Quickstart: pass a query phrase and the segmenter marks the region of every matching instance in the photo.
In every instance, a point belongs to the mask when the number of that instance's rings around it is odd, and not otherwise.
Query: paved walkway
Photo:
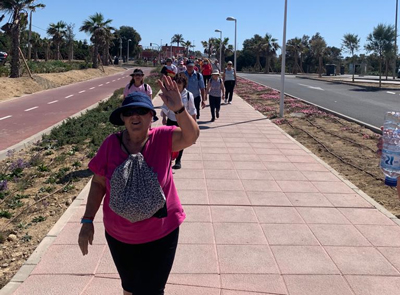
[[[365,195],[350,183],[338,177],[337,173],[247,104],[235,96],[233,105],[222,106],[221,118],[213,123],[201,123],[202,132],[197,144],[184,151],[183,168],[175,173],[174,178],[188,218],[181,227],[181,234],[175,262],[166,290],[166,295],[259,295],[263,294],[318,295],[387,295],[400,294],[400,229],[391,215],[372,206]],[[64,294],[96,294],[122,295],[119,279],[104,238],[101,211],[95,219],[95,244],[90,247],[88,256],[82,257],[77,244],[80,218],[84,212],[86,190],[73,204],[43,243],[7,288],[13,289],[28,276],[16,291],[3,294]],[[208,108],[202,111],[201,119],[208,120],[210,116]],[[50,245],[40,260],[41,253],[46,245]]]

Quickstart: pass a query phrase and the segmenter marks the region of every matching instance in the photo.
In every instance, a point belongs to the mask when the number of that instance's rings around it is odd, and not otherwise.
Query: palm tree
[[[31,37],[31,43],[33,50],[34,56],[34,60],[37,61],[38,57],[38,51],[42,45],[42,41],[39,34],[35,32],[32,32]]]
[[[374,28],[372,33],[367,36],[367,42],[369,42],[365,45],[365,49],[369,52],[375,52],[379,57],[379,87],[381,87],[382,65],[382,60],[385,53],[390,48],[392,48],[395,37],[394,28],[390,25],[378,24],[378,26]]]
[[[42,46],[44,47],[45,51],[45,61],[48,61],[49,59],[50,52],[51,40],[46,38],[45,37],[42,41]]]
[[[32,33],[32,14],[37,11],[35,10],[38,8],[43,8],[43,5],[37,6],[39,5],[32,5],[28,6],[28,8],[30,11],[29,31],[28,44],[28,60],[31,60],[31,49],[32,45],[31,41]],[[34,58],[36,58],[35,60],[38,58],[36,57]]]
[[[224,38],[222,42],[222,51],[221,49],[222,56],[220,62],[219,60],[221,70],[224,69],[224,64],[225,56],[231,52],[233,52],[233,47],[232,45],[228,45],[229,42],[229,38]],[[218,49],[220,48],[221,41],[219,37],[218,39],[215,39],[215,48]]]
[[[56,47],[56,52],[57,50],[56,56],[56,60],[60,60],[61,55],[60,52],[60,46],[67,34],[67,25],[64,21],[60,21],[55,24],[53,23],[50,24],[48,29],[47,30],[47,34],[52,37],[53,42]]]
[[[115,28],[107,25],[104,27],[105,31],[104,41],[103,52],[103,64],[107,66],[109,65],[110,57],[110,52],[109,54],[110,49],[110,45],[113,39],[114,41],[115,37],[115,33],[111,31],[115,31]]]
[[[342,49],[343,49],[351,54],[353,63],[353,67],[352,82],[354,82],[355,68],[355,52],[359,50],[360,46],[360,39],[357,34],[352,34],[348,33],[344,35],[342,41]]]
[[[209,38],[209,40],[207,41],[201,41],[201,43],[204,48],[204,53],[206,53],[208,54],[208,58],[210,58],[213,52],[214,48],[214,38]]]
[[[300,66],[298,61],[299,59],[299,57],[303,51],[303,46],[302,39],[297,37],[294,38],[287,41],[287,50],[294,58],[294,64],[292,72],[293,74],[297,74],[298,71],[303,72],[302,68]]]
[[[92,55],[93,68],[98,68],[98,55],[100,46],[105,43],[108,28],[110,28],[109,25],[113,20],[109,19],[105,20],[103,15],[100,13],[96,13],[83,22],[83,24],[79,30],[91,34],[91,40],[94,44],[93,57]]]
[[[175,34],[171,39],[171,43],[177,43],[177,47],[179,47],[179,44],[183,42],[184,40],[183,35],[181,34]]]
[[[12,54],[11,63],[11,67],[10,78],[16,78],[20,76],[20,63],[19,56],[20,44],[21,24],[21,20],[27,17],[27,9],[43,8],[46,6],[43,4],[36,4],[35,1],[37,0],[2,0],[0,3],[0,10],[5,11],[5,13],[11,15],[11,22],[2,27],[5,31],[11,35],[12,43],[11,56]]]
[[[269,73],[270,65],[270,61],[273,56],[276,56],[276,52],[280,47],[278,43],[276,38],[272,38],[272,35],[271,35],[267,33],[263,39],[263,44],[264,42],[263,48],[263,52],[266,58],[265,64],[264,73]]]
[[[322,77],[322,69],[323,57],[325,53],[327,45],[323,37],[318,33],[316,33],[311,39],[310,44],[311,50],[314,56],[318,59],[319,63],[318,71],[319,77]]]
[[[75,26],[74,24],[68,24],[66,28],[66,35],[65,33],[66,42],[68,49],[68,61],[72,61],[74,57],[74,39],[75,35],[73,31]]]
[[[182,42],[181,43],[181,44],[184,48],[185,46],[185,51],[186,51],[185,55],[188,56],[189,56],[189,48],[193,47],[192,46],[192,43],[189,41],[184,41]]]
[[[256,55],[256,62],[254,66],[254,70],[257,71],[261,71],[262,67],[260,62],[260,58],[264,51],[265,41],[260,35],[256,34],[255,34],[253,38],[250,39],[250,45],[249,47],[252,52]]]

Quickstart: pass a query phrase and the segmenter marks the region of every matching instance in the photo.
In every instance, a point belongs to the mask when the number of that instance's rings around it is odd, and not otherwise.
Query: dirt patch
[[[351,182],[396,216],[400,218],[400,201],[397,196],[397,189],[389,187],[384,184],[384,177],[379,165],[379,159],[376,154],[378,140],[381,136],[363,127],[319,110],[296,99],[286,96],[285,103],[284,118],[278,118],[280,96],[279,92],[253,82],[239,78],[238,85],[235,90],[238,94],[255,108],[261,112],[290,135],[337,171],[342,176]]]
[[[126,70],[120,67],[109,66],[104,68],[106,72],[103,72],[99,69],[74,70],[61,73],[38,74],[34,75],[35,80],[33,80],[28,77],[24,77],[12,79],[4,77],[0,77],[0,101],[4,101],[12,98],[19,97],[23,95],[31,94],[39,91],[71,84],[92,79],[99,77],[111,75]]]

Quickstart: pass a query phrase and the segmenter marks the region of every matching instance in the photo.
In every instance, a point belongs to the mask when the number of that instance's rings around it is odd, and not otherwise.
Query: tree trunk
[[[319,76],[321,79],[322,75],[322,56],[320,56],[319,59],[319,68],[318,73],[319,71]]]
[[[37,61],[38,59],[38,48],[36,47],[34,47],[34,61]]]
[[[298,65],[298,56],[296,52],[295,56],[294,67],[292,72],[293,74],[297,74],[298,70],[297,72],[299,66]]]
[[[385,64],[386,68],[385,68],[386,82],[388,79],[388,70],[389,62],[387,58],[386,59]]]
[[[382,57],[380,57],[379,60],[379,88],[381,88],[381,84],[382,72]]]
[[[94,48],[92,60],[93,64],[93,68],[98,68],[98,61],[97,56],[98,58],[98,53],[99,49],[98,44],[95,43],[94,46]]]
[[[57,51],[56,56],[56,60],[60,60],[60,43],[57,43],[56,49]]]
[[[49,44],[46,45],[45,54],[45,61],[47,62],[49,60],[49,56],[50,46]]]
[[[270,56],[266,55],[266,61],[265,66],[264,73],[269,74],[270,70]]]
[[[260,58],[260,54],[257,54],[256,57],[256,62],[254,66],[255,71],[260,71],[262,67],[261,68]]]
[[[10,78],[18,78],[20,75],[19,70],[20,72],[20,60],[19,56],[20,36],[20,29],[19,20],[16,20],[12,25],[11,31],[12,41],[12,52],[11,65],[11,69]]]

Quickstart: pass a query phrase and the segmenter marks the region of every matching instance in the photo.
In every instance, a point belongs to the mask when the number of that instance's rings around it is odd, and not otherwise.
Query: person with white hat
[[[225,88],[221,78],[219,77],[220,73],[218,69],[217,69],[212,72],[211,78],[208,83],[206,92],[209,96],[209,101],[211,113],[211,122],[215,122],[215,117],[219,119],[219,114],[222,96],[223,98],[225,93]]]

